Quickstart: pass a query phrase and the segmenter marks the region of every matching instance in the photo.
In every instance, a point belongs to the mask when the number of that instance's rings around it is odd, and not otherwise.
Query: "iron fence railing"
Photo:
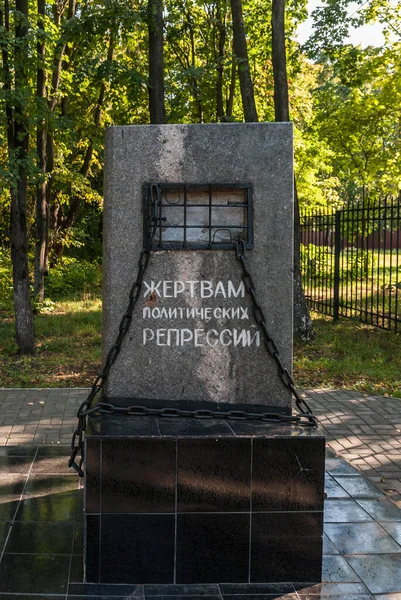
[[[401,330],[401,206],[400,200],[390,199],[382,202],[378,205],[369,204],[352,206],[334,212],[330,210],[304,211],[301,217],[301,262],[304,290],[310,307],[319,312],[333,316],[334,321],[341,317],[356,318],[363,322],[397,332]]]

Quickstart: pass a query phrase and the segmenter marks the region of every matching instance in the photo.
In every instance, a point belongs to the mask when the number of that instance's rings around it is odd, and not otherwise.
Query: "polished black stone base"
[[[321,581],[325,439],[314,429],[285,424],[215,420],[137,418],[120,416],[92,417],[86,435],[85,546],[86,581],[91,583],[172,584],[220,583],[316,582]]]

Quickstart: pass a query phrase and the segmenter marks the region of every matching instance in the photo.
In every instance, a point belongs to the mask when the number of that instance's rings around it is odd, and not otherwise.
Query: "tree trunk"
[[[36,235],[35,258],[34,289],[35,296],[42,302],[45,294],[44,279],[48,272],[47,248],[48,244],[48,215],[46,183],[46,124],[44,116],[38,123],[37,128],[37,143],[38,169],[41,174],[40,179],[37,185],[36,196]],[[38,30],[37,53],[38,62],[37,73],[37,89],[36,93],[38,104],[38,111],[43,112],[46,93],[46,88],[44,64],[45,58],[44,18],[45,14],[45,0],[37,0],[38,14]]]
[[[149,46],[149,88],[148,86],[150,121],[153,124],[161,124],[166,123],[166,118],[164,98],[164,64],[163,41],[163,4],[162,0],[148,0],[148,24]]]
[[[216,120],[220,121],[224,120],[225,113],[223,99],[223,86],[224,64],[224,56],[226,36],[225,9],[222,12],[221,0],[217,0],[216,16],[218,36],[218,43],[216,65],[217,72],[216,95]]]
[[[286,66],[285,27],[285,0],[272,0],[272,58],[274,82],[275,121],[289,121],[289,111],[288,84]],[[294,335],[305,341],[311,341],[314,337],[312,323],[302,286],[300,258],[300,251],[301,235],[299,205],[296,183],[294,178],[294,298],[294,308],[293,312],[294,326]]]
[[[237,73],[235,56],[234,55],[234,49],[233,52],[231,72],[231,77],[228,98],[227,96],[226,103],[226,116],[230,118],[232,117],[235,92],[236,84],[236,73]]]
[[[57,93],[59,88],[63,63],[64,55],[68,53],[68,45],[64,34],[62,33],[59,41],[56,46],[53,59],[53,70],[48,105],[51,112],[54,113],[58,100]],[[49,176],[47,181],[46,190],[46,199],[49,216],[52,205],[52,189],[54,181],[54,143],[52,131],[48,131],[46,145],[46,170]],[[69,0],[68,4],[67,19],[67,23],[75,17],[77,0]],[[57,9],[57,5],[53,4],[54,23],[56,27],[61,28],[61,16]],[[50,227],[50,217],[48,217],[48,222]],[[68,68],[69,62],[66,63]]]
[[[231,0],[232,22],[233,27],[234,49],[238,64],[239,77],[242,101],[244,113],[244,118],[246,122],[258,122],[258,117],[254,96],[254,92],[251,77],[248,58],[246,38],[245,30],[242,12],[242,4],[241,0]]]
[[[74,224],[76,216],[81,204],[81,196],[74,195],[71,200],[68,210],[65,215],[59,205],[56,206],[53,215],[53,227],[59,233],[66,231]],[[96,128],[100,127],[102,112],[102,107],[105,99],[106,89],[106,85],[103,80],[100,89],[97,103],[94,113],[94,124]],[[83,162],[79,172],[85,178],[87,178],[92,160],[93,156],[93,144],[91,140],[85,153]],[[52,264],[56,264],[61,259],[64,248],[64,240],[59,236],[57,240],[52,245]],[[113,60],[115,41],[115,36],[111,28],[107,54],[107,60],[110,64]]]
[[[294,327],[294,335],[298,338],[304,341],[312,341],[315,336],[309,309],[305,296],[302,284],[301,257],[300,255],[301,237],[300,214],[296,182],[294,177],[294,291],[293,289],[294,297],[293,315]]]
[[[14,156],[17,161],[17,182],[11,186],[11,208],[10,231],[11,253],[13,268],[13,278],[14,300],[16,323],[16,340],[20,351],[24,353],[32,353],[34,349],[34,332],[33,315],[30,300],[30,289],[28,259],[28,246],[26,216],[27,186],[27,164],[29,141],[29,126],[23,99],[16,99],[13,119],[13,127],[8,127],[9,134],[13,128],[13,140],[8,139],[9,155]],[[15,27],[15,36],[18,44],[15,53],[15,89],[20,92],[27,89],[29,84],[26,68],[28,63],[28,0],[16,0],[15,8],[20,14]]]

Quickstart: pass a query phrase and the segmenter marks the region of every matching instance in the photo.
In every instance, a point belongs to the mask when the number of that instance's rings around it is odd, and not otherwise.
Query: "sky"
[[[380,46],[384,45],[384,37],[382,33],[382,25],[378,23],[370,24],[356,29],[352,28],[350,31],[350,37],[344,42],[365,47],[369,45]],[[304,44],[312,32],[312,26],[313,20],[311,16],[307,20],[298,27],[298,40],[301,45]],[[310,16],[314,9],[324,4],[319,0],[308,0],[308,13]],[[349,14],[351,14],[359,8],[358,4],[351,2]]]

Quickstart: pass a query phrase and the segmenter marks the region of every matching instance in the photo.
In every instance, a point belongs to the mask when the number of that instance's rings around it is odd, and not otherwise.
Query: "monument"
[[[85,434],[85,553],[86,581],[97,583],[198,583],[317,582],[321,576],[323,511],[324,439],[298,395],[297,402],[304,416],[292,418],[292,375],[293,153],[291,123],[260,124],[163,125],[112,127],[107,130],[105,173],[103,331],[104,370],[100,378],[102,391],[101,403],[91,409]]]

